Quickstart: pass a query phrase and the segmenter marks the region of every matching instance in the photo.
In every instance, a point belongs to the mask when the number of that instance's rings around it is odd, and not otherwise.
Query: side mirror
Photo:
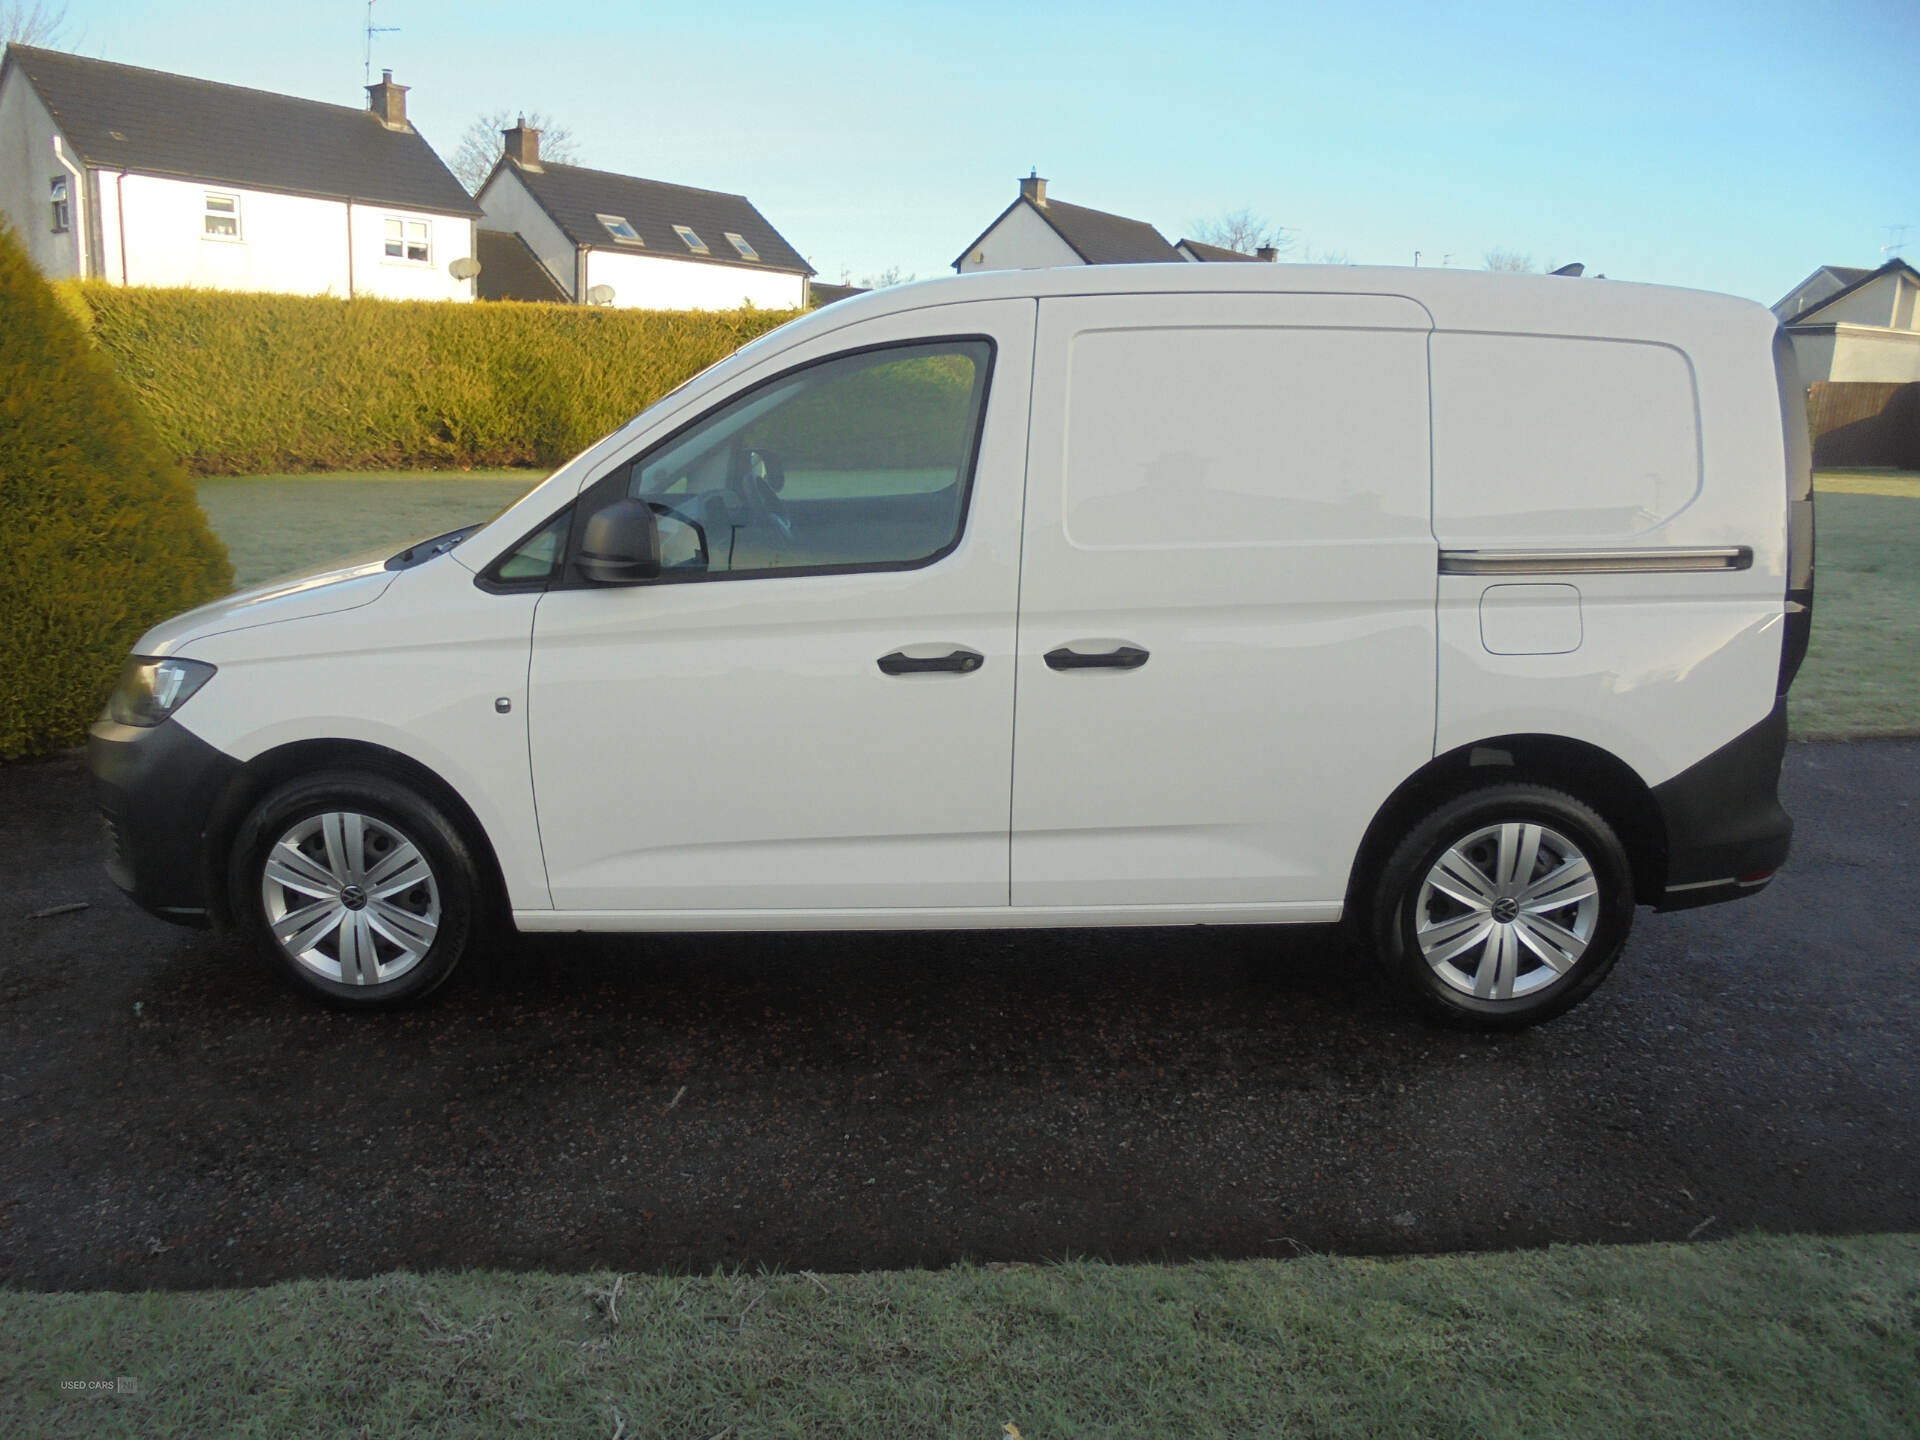
[[[656,516],[644,501],[623,498],[598,510],[588,519],[574,564],[580,575],[592,583],[606,585],[628,585],[656,579],[661,571],[660,541]]]

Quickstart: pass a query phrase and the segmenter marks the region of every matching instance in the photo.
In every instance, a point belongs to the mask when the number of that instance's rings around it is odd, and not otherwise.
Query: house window
[[[743,259],[757,262],[760,258],[753,246],[740,235],[734,232],[724,232],[726,238],[733,246]]]
[[[384,251],[386,258],[427,264],[430,259],[430,222],[422,220],[386,218]]]
[[[64,175],[52,178],[50,184],[51,228],[54,233],[64,233],[70,229],[71,222],[68,177]]]
[[[704,255],[710,254],[709,248],[693,230],[686,226],[677,224],[672,227],[678,235],[694,253]]]
[[[626,218],[620,215],[598,214],[596,217],[617,242],[630,245],[643,246],[644,242]]]
[[[203,217],[203,237],[236,240],[240,238],[240,212],[238,195],[205,191]]]

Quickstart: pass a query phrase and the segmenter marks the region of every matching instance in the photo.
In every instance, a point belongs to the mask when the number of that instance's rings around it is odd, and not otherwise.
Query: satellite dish
[[[610,305],[615,297],[614,287],[605,283],[592,286],[587,293],[587,301],[593,305]]]
[[[483,267],[478,260],[469,256],[461,256],[451,261],[448,267],[450,275],[457,280],[468,280],[478,275]]]

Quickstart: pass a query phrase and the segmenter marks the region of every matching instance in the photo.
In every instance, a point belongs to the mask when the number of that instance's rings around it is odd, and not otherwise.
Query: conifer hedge
[[[653,312],[541,304],[417,302],[85,285],[72,288],[91,317],[90,334],[133,388],[168,447],[196,474],[249,474],[387,467],[553,465],[623,424],[659,396],[757,336],[794,317],[790,311]]]
[[[187,478],[106,355],[90,345],[78,321],[37,272],[14,236],[0,226],[0,759],[45,752],[77,741],[97,714],[133,641],[152,623],[226,592],[233,576],[223,547],[210,531]]]

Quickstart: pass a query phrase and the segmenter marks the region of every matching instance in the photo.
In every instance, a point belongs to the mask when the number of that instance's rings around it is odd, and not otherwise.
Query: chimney
[[[369,98],[369,110],[389,129],[406,131],[411,129],[406,116],[405,95],[409,87],[393,83],[391,70],[384,70],[381,83],[366,86]]]
[[[1276,263],[1278,258],[1278,250],[1276,246],[1270,245],[1266,245],[1256,248],[1255,257],[1258,261],[1269,263]]]
[[[1044,208],[1047,203],[1046,193],[1047,179],[1038,176],[1036,170],[1019,182],[1021,196],[1038,207]]]
[[[503,131],[504,151],[505,156],[523,168],[535,171],[542,170],[539,151],[540,130],[528,127],[522,115],[517,120],[516,125]]]

